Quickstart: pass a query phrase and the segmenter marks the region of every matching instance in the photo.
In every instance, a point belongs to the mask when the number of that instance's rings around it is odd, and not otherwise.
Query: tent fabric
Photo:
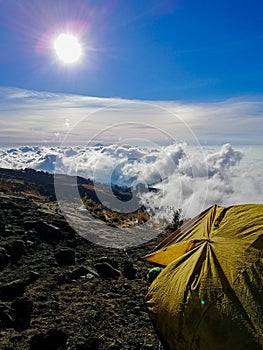
[[[243,349],[256,350],[263,349],[263,205],[251,204],[227,207],[213,206],[199,215],[189,223],[183,226],[164,241],[150,254],[144,257],[145,260],[166,266],[150,286],[146,299],[149,314],[166,350],[230,350]]]

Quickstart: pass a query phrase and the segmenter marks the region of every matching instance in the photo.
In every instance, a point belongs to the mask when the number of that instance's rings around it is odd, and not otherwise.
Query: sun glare
[[[82,47],[77,37],[71,34],[66,33],[62,33],[57,36],[57,37],[54,42],[54,48],[57,55],[60,60],[65,64],[70,64],[78,62],[82,54]]]

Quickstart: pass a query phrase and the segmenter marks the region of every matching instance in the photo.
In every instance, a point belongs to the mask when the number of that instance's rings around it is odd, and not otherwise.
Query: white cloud
[[[263,171],[262,146],[245,147],[237,149],[229,144],[225,144],[221,147],[207,147],[201,148],[189,146],[185,144],[177,144],[155,147],[138,147],[121,144],[114,144],[106,146],[82,147],[24,147],[0,150],[0,166],[19,169],[28,167],[40,170],[81,176],[94,179],[96,183],[115,184],[126,186],[133,186],[133,190],[140,183],[154,184],[160,191],[156,193],[149,192],[142,197],[142,202],[147,208],[151,208],[167,219],[171,217],[172,212],[169,208],[182,208],[185,217],[192,217],[212,204],[229,205],[243,203],[262,203],[263,197]]]
[[[0,90],[0,139],[2,144],[54,143],[59,145],[63,140],[68,144],[88,144],[91,139],[95,142],[114,143],[122,142],[135,143],[152,142],[162,142],[168,144],[174,141],[186,141],[193,144],[203,143],[212,144],[221,144],[227,142],[234,144],[261,144],[263,128],[263,103],[261,98],[247,98],[231,99],[219,102],[195,103],[189,103],[174,101],[133,101],[116,98],[101,98],[24,90],[15,88],[2,88]]]
[[[255,178],[247,179],[247,184],[244,193],[240,192],[240,186],[242,175],[238,170],[235,174],[235,169],[239,164],[243,157],[243,152],[236,150],[229,144],[225,144],[218,150],[211,154],[204,148],[202,156],[199,149],[195,149],[189,150],[186,148],[173,172],[169,174],[165,180],[157,186],[160,190],[159,194],[149,193],[143,196],[143,203],[154,210],[159,202],[160,211],[159,216],[164,217],[169,221],[173,212],[170,208],[182,208],[186,217],[192,217],[204,209],[216,203],[220,205],[236,204],[243,200],[243,203],[247,201],[246,193],[253,188],[254,181],[258,184],[259,190],[250,192],[254,201],[261,202],[263,198],[262,188],[260,188],[260,182],[262,182],[262,178],[255,180]]]

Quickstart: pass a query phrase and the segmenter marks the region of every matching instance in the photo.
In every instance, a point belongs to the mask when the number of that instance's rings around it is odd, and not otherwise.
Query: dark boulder
[[[88,269],[83,266],[78,266],[77,268],[70,272],[69,278],[70,277],[72,279],[77,279],[90,273]]]
[[[22,256],[26,251],[26,246],[24,241],[20,239],[16,239],[9,237],[11,238],[6,239],[3,243],[1,243],[2,248],[4,248],[7,252],[10,257],[11,264],[12,263],[16,263]]]
[[[28,275],[27,282],[28,284],[32,284],[33,283],[38,279],[40,278],[40,274],[38,272],[34,271],[30,271]]]
[[[115,268],[116,269],[118,269],[118,266],[115,260],[111,258],[110,258],[107,256],[103,256],[101,257],[97,259],[96,259],[95,263],[103,263],[105,262],[109,264]]]
[[[94,266],[97,271],[98,275],[103,278],[118,278],[120,275],[120,271],[114,268],[113,266],[106,262],[101,262],[103,263],[96,263]]]
[[[4,237],[10,237],[14,235],[14,234],[13,230],[9,229],[10,228],[5,228],[5,230],[3,231],[1,231],[1,236]]]
[[[59,350],[57,349],[62,350],[66,349],[66,344],[68,336],[65,332],[59,329],[49,329],[47,333],[42,333],[34,335],[30,340],[30,350]]]
[[[9,307],[4,304],[0,304],[0,330],[1,328],[3,329],[13,327],[14,321],[13,317],[12,316],[12,311]]]
[[[36,234],[39,239],[43,242],[50,244],[58,244],[62,236],[61,237],[61,232],[59,228],[53,225],[47,223],[43,221],[38,221],[35,226]]]
[[[11,258],[11,262],[14,263],[18,261],[26,251],[26,249],[25,242],[22,240],[15,240],[11,243],[11,247],[12,247],[10,252]]]
[[[135,279],[136,275],[136,269],[134,267],[132,262],[128,260],[125,260],[123,264],[123,267],[122,272],[125,277],[132,280],[133,279]]]
[[[87,350],[85,349],[94,350],[99,350],[99,349],[102,339],[97,337],[90,337],[85,341],[81,343],[76,345],[76,350]]]
[[[55,253],[55,257],[60,267],[61,266],[67,266],[74,265],[75,263],[75,251],[69,248],[62,248],[57,252]]]
[[[12,304],[11,306],[13,310],[14,318],[14,326],[15,330],[20,331],[24,330],[28,328],[30,324],[30,316],[33,309],[33,302],[27,297],[20,297],[22,298],[17,298]]]
[[[21,280],[15,280],[11,282],[3,285],[0,288],[0,299],[3,301],[13,300],[18,297],[23,295],[25,291],[25,283]]]
[[[23,226],[26,231],[29,230],[31,230],[35,228],[37,223],[36,221],[30,220],[24,220],[23,222]]]
[[[0,218],[0,237],[5,237],[5,229],[6,231],[5,226],[5,225],[3,221],[5,220],[1,217]]]
[[[0,271],[5,267],[8,265],[9,261],[9,256],[5,248],[0,247]]]

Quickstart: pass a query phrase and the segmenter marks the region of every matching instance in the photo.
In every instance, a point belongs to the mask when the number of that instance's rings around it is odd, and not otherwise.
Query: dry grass
[[[109,209],[107,205],[98,204],[88,197],[83,197],[82,202],[86,208],[95,218],[100,220],[104,222],[109,225],[119,227],[129,227],[143,224],[150,219],[150,215],[144,212],[140,209],[132,213],[122,213]]]

